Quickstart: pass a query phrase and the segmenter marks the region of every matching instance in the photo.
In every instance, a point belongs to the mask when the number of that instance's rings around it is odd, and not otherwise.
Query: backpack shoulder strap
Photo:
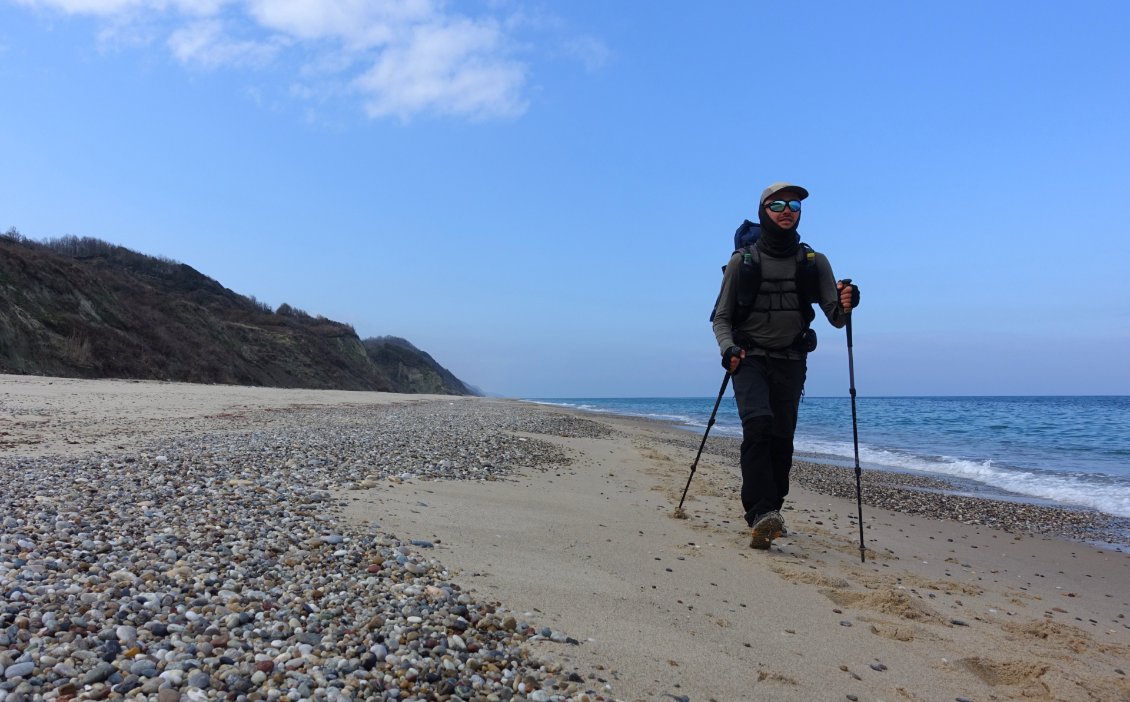
[[[743,246],[736,249],[731,253],[731,259],[735,255],[742,254],[741,264],[745,265],[754,264],[760,265],[761,257],[760,252],[756,245],[752,245]],[[727,263],[720,268],[724,273],[729,265],[729,260]]]
[[[810,267],[815,266],[816,254],[815,250],[809,245],[800,241],[797,250],[797,260],[798,266]]]
[[[751,310],[761,285],[761,257],[760,252],[756,245],[751,244],[739,248],[735,253],[741,255],[741,267],[739,271],[737,299],[737,303],[742,312],[741,316],[743,320]]]
[[[813,247],[801,241],[796,253],[796,285],[801,304],[811,312],[810,305],[820,301],[819,284],[819,278],[816,263],[817,255]]]

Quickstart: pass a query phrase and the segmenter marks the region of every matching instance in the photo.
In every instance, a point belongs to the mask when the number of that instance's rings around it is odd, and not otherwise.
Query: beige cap
[[[761,194],[760,204],[764,204],[774,195],[784,190],[792,190],[799,193],[799,199],[802,200],[809,196],[808,191],[803,187],[785,182],[775,182],[766,188]]]

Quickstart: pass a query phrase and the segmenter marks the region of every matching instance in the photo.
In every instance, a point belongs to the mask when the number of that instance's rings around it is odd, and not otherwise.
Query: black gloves
[[[850,278],[839,281],[839,283],[845,288],[850,288],[850,309],[854,309],[859,305],[860,295],[859,287],[852,282]],[[841,307],[842,305],[842,293],[841,295]]]
[[[731,361],[734,357],[740,359],[742,351],[741,347],[735,345],[728,348],[723,354],[721,363],[724,369],[728,372],[730,372],[731,365]],[[732,372],[736,373],[737,369]],[[738,368],[740,370],[740,364]]]

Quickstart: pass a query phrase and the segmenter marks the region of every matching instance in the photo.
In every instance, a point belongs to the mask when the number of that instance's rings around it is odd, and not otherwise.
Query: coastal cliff
[[[351,326],[310,314],[284,303],[274,310],[252,297],[241,295],[187,265],[169,259],[144,255],[97,239],[68,237],[37,243],[11,230],[0,236],[0,373],[87,378],[129,378],[292,388],[333,389],[464,395],[474,394],[468,386],[411,343],[390,336],[362,341]]]

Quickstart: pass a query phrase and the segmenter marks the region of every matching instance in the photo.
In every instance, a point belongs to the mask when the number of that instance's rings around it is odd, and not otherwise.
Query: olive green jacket
[[[806,328],[805,320],[798,308],[795,280],[795,257],[777,258],[761,252],[761,287],[754,301],[753,310],[737,329],[732,327],[737,308],[738,282],[742,257],[741,252],[735,252],[726,267],[713,323],[713,328],[721,353],[735,345],[734,332],[754,341],[755,345],[747,353],[781,358],[802,359],[806,354],[790,347],[799,334]],[[840,305],[836,281],[829,260],[817,251],[815,260],[819,289],[819,305],[830,323],[838,329],[846,325],[847,317]]]

